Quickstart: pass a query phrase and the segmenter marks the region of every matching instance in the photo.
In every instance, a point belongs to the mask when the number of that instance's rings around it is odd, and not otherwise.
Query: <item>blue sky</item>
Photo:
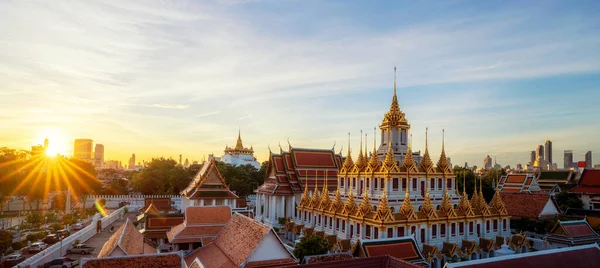
[[[0,145],[25,148],[49,136],[71,153],[72,139],[86,137],[105,145],[106,159],[126,160],[132,152],[141,160],[161,155],[199,160],[210,152],[221,153],[225,145],[234,143],[239,127],[246,144],[254,146],[260,161],[265,160],[269,145],[274,148],[289,137],[293,146],[322,148],[347,144],[347,133],[351,131],[353,147],[359,146],[358,134],[362,128],[372,137],[372,131],[389,107],[393,85],[393,67],[397,66],[399,102],[411,125],[415,149],[423,149],[425,126],[430,128],[430,150],[438,157],[441,144],[441,131],[446,128],[446,149],[454,164],[482,165],[484,155],[496,156],[500,164],[526,163],[532,150],[547,137],[554,141],[554,159],[562,167],[562,150],[575,149],[575,158],[581,159],[586,150],[600,151],[599,131],[600,59],[600,2],[594,1],[227,1],[124,1],[34,2],[12,1],[0,2],[0,132]]]

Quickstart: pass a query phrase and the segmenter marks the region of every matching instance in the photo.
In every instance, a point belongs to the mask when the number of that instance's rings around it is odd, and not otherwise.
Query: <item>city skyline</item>
[[[73,140],[87,137],[105,146],[104,159],[117,159],[125,163],[134,152],[139,162],[160,156],[178,159],[179,153],[191,160],[200,160],[209,153],[221,154],[226,145],[234,145],[240,127],[245,144],[254,148],[259,162],[267,159],[268,145],[275,150],[288,139],[296,147],[331,148],[336,141],[336,152],[347,143],[347,133],[351,131],[354,156],[358,153],[360,128],[368,132],[387,110],[393,87],[393,66],[398,66],[398,99],[414,134],[413,151],[424,150],[424,128],[429,127],[430,152],[440,152],[442,129],[446,130],[446,152],[456,165],[481,165],[481,159],[488,154],[503,165],[527,164],[531,148],[548,136],[553,142],[553,160],[562,168],[563,150],[573,150],[575,160],[583,160],[586,151],[600,151],[600,143],[594,135],[600,127],[592,123],[600,109],[594,102],[600,95],[600,58],[599,22],[593,15],[599,4],[592,1],[572,6],[568,2],[538,3],[505,2],[497,3],[441,4],[433,12],[425,3],[392,2],[385,5],[345,5],[333,2],[318,6],[308,4],[291,9],[292,3],[227,1],[216,3],[135,4],[88,2],[71,4],[0,3],[0,20],[5,26],[0,33],[11,38],[0,44],[0,68],[6,71],[0,74],[0,145],[27,149],[49,137],[50,143],[65,148],[61,153],[72,155]],[[31,11],[39,21],[28,21]],[[105,14],[106,22],[92,14]],[[370,9],[369,15],[361,16],[362,9]]]

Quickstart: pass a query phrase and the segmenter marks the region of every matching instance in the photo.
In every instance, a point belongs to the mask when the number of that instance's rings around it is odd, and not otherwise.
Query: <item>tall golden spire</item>
[[[344,171],[349,171],[354,165],[351,155],[350,137],[350,133],[348,133],[348,149],[347,154],[345,158],[344,162],[342,166]]]
[[[389,175],[385,178],[383,191],[381,199],[376,212],[375,220],[388,221],[392,220],[394,219],[393,214],[389,205],[387,195],[387,180],[389,179]]]
[[[402,166],[408,169],[416,167],[416,164],[412,156],[412,151],[411,147],[412,139],[412,133],[410,136],[410,139],[408,143],[408,147]]]
[[[344,206],[339,189],[339,183],[335,194],[335,195],[329,210],[333,212],[335,212]]]
[[[449,217],[453,217],[457,215],[456,214],[454,210],[453,205],[451,204],[448,192],[448,188],[446,184],[444,195],[442,201],[440,205],[440,209],[445,215]]]
[[[328,175],[326,170],[325,172],[325,181],[323,189],[321,193],[321,209],[325,211],[326,210],[328,209],[330,204],[331,204],[331,201],[328,190]]]
[[[377,155],[376,140],[376,128],[374,128],[373,145],[373,152],[369,161],[369,166],[373,169],[375,169],[381,164],[379,159]]]
[[[344,205],[343,212],[341,212],[345,215],[350,215],[354,213],[356,211],[357,207],[353,194],[353,189],[351,185],[350,187],[350,191],[347,199]]]
[[[363,214],[360,216],[364,216],[366,215],[373,210],[372,209],[370,202],[370,199],[368,193],[368,184],[365,183],[365,184],[362,201],[359,208],[358,214]]]
[[[491,206],[495,208],[500,214],[507,214],[507,209],[506,211],[505,205],[500,195],[500,193],[497,186],[496,185],[495,193],[490,203],[491,203]]]
[[[479,209],[480,202],[479,201],[479,195],[477,189],[477,179],[475,175],[474,184],[475,182],[474,187],[473,193],[471,198],[471,202],[470,202],[473,207],[474,208]]]
[[[466,172],[463,171],[463,189],[461,198],[458,205],[458,209],[463,213],[468,216],[469,215],[474,215],[472,207],[469,201],[468,196],[466,190]]]
[[[431,200],[429,190],[430,186],[428,185],[429,181],[429,177],[427,173],[426,174],[426,190],[424,200],[422,205],[420,211],[427,215],[429,217],[435,217],[435,209]]]
[[[366,163],[365,164],[365,159],[363,155],[363,148],[362,131],[361,129],[360,140],[359,155],[358,155],[356,163],[355,161],[355,166],[362,170],[362,169]]]
[[[397,163],[394,157],[394,154],[392,150],[391,134],[391,130],[389,133],[388,131],[388,136],[387,145],[388,149],[386,153],[386,156],[384,160],[384,164],[387,166],[391,166]]]
[[[408,126],[407,119],[406,121],[405,115],[400,109],[398,102],[396,91],[396,69],[394,66],[394,92],[391,105],[389,111],[384,115],[384,119],[382,121],[382,129],[385,126],[391,127]]]
[[[442,148],[440,158],[438,161],[437,166],[440,171],[444,173],[451,172],[451,168],[449,163],[448,162],[445,151],[445,144],[444,146],[445,140],[445,130],[443,130]]]
[[[305,207],[309,206],[311,202],[310,201],[308,186],[308,182],[307,173],[305,179],[305,184],[304,191],[300,200],[300,202],[299,206],[301,207]]]
[[[426,143],[424,155],[420,165],[421,167],[424,171],[428,171],[433,167],[433,163],[430,157],[428,150],[428,128],[426,128]]]
[[[312,200],[313,204],[313,208],[318,208],[320,204],[320,196],[318,190],[318,170],[315,170],[315,186],[313,195]]]
[[[243,150],[244,148],[242,143],[241,134],[241,129],[238,129],[238,138],[236,143],[235,150]]]

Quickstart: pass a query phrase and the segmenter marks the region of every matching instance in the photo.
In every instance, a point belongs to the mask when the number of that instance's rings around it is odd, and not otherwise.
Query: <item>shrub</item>
[[[324,238],[314,235],[309,237],[303,237],[299,243],[296,246],[293,253],[299,260],[303,260],[305,256],[325,254],[328,252],[329,246],[328,242]]]
[[[23,248],[24,246],[25,245],[21,242],[15,242],[13,243],[12,244],[12,248],[15,250],[19,250]]]

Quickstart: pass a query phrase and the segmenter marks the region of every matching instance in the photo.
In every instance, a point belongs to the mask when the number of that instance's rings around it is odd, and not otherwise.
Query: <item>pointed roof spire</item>
[[[423,170],[428,172],[433,166],[433,163],[430,157],[428,150],[428,129],[426,126],[426,141],[425,150],[423,158],[421,162],[421,167]]]
[[[299,206],[301,207],[305,207],[309,206],[310,202],[310,199],[308,187],[308,180],[307,175],[306,173],[305,182],[304,191],[301,197]]]
[[[370,203],[370,199],[368,193],[368,185],[366,182],[365,184],[362,201],[359,208],[359,212],[364,216],[368,213],[372,211],[372,208]]]
[[[398,163],[395,161],[393,150],[392,152],[391,135],[391,131],[388,131],[387,148],[386,156],[384,160],[384,164],[387,166],[392,166]]]
[[[409,139],[407,151],[403,162],[402,165],[403,167],[407,169],[407,170],[416,166],[414,159],[413,159],[411,146],[412,142],[412,134],[410,134],[410,139]]]
[[[396,87],[397,86],[396,79],[396,66],[394,66],[394,97],[395,99],[397,94],[396,93],[397,90]]]
[[[356,163],[355,161],[355,166],[360,170],[362,170],[364,167],[366,163],[366,160],[364,156],[363,155],[363,148],[362,133],[362,129],[361,131],[360,138],[361,136],[360,143],[359,153]]]
[[[351,171],[350,170],[354,165],[351,155],[351,149],[350,142],[351,144],[350,132],[348,132],[348,147],[347,154],[345,158],[344,162],[342,166],[343,170],[347,171]]]
[[[438,161],[437,166],[440,171],[444,173],[448,173],[451,172],[451,168],[449,165],[448,160],[446,156],[445,149],[445,129],[443,129],[442,142],[442,148],[440,156],[440,158]]]
[[[376,129],[374,126],[373,144],[373,151],[371,157],[369,161],[369,165],[374,169],[380,165],[381,164],[377,155],[376,140]]]
[[[329,204],[330,206],[331,202],[328,190],[328,178],[327,171],[325,171],[325,181],[323,189],[321,193],[321,209],[325,211],[329,209]]]
[[[238,136],[235,148],[233,149],[238,150],[243,150],[244,148],[242,143],[241,134],[241,128],[239,128],[238,131]]]
[[[377,208],[376,215],[376,219],[383,221],[387,219],[389,220],[393,220],[393,215],[391,211],[391,209],[388,202],[387,193],[387,181],[389,178],[389,174],[384,180],[384,187],[381,199]]]
[[[313,208],[318,208],[320,203],[320,196],[318,190],[318,170],[315,170],[315,185],[314,192],[312,198],[313,204]]]
[[[428,216],[430,217],[434,216],[435,212],[435,209],[431,200],[430,195],[429,188],[431,187],[427,184],[429,183],[429,178],[427,174],[426,176],[426,190],[424,200],[420,210],[422,212]]]
[[[354,197],[353,192],[353,188],[354,187],[350,186],[349,193],[348,197],[344,205],[343,214],[348,215],[353,214],[357,207]]]
[[[458,205],[458,209],[464,213],[466,215],[474,215],[473,210],[471,204],[468,199],[468,196],[466,190],[466,171],[462,171],[463,177],[463,190],[461,198]]]
[[[396,67],[394,67],[394,92],[391,105],[389,111],[385,115],[381,125],[384,126],[396,127],[403,126],[408,126],[408,123],[405,117],[405,114],[401,111],[398,103],[396,85]]]

